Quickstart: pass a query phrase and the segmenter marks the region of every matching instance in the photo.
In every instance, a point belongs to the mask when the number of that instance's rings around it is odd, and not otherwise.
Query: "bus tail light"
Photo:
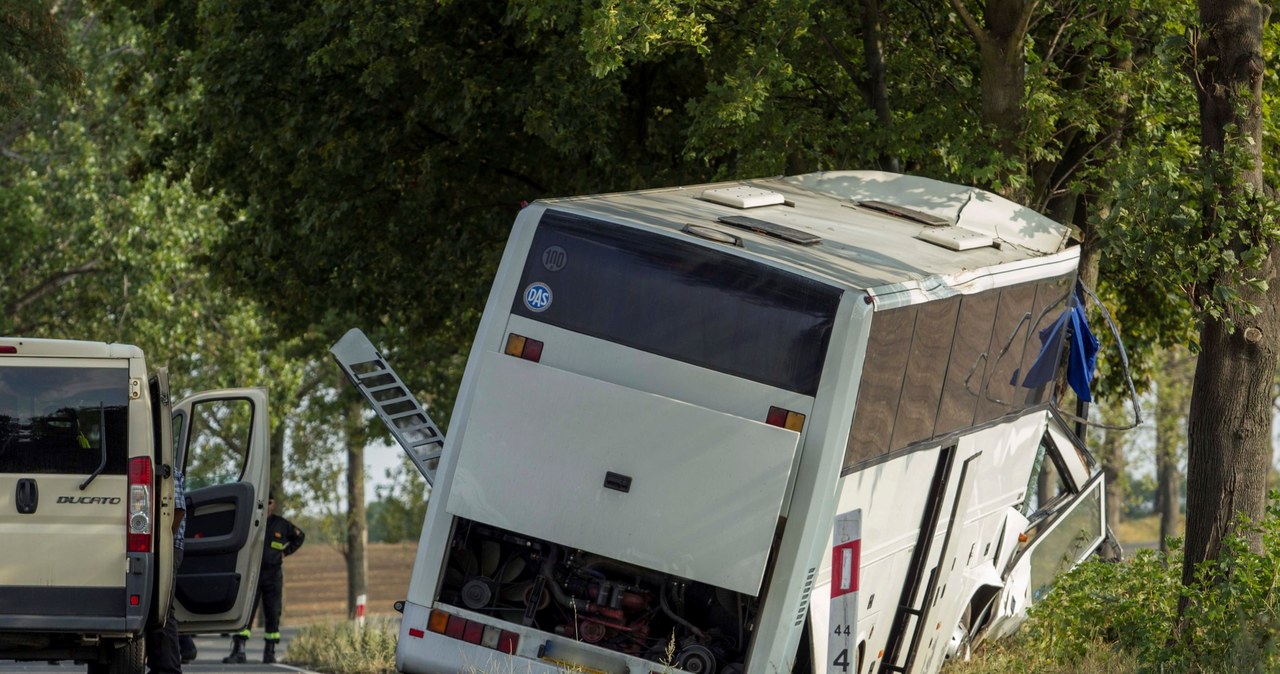
[[[129,470],[128,510],[127,519],[127,548],[129,552],[152,552],[152,501],[151,497],[152,479],[152,467],[150,458],[140,457],[131,460]]]
[[[505,349],[506,354],[514,356],[539,363],[543,348],[543,342],[525,337],[511,332],[508,337]]]
[[[797,432],[801,432],[804,426],[806,417],[802,414],[775,406],[770,406],[766,420],[767,424],[783,428]]]
[[[499,651],[509,655],[514,655],[519,643],[519,635],[514,632],[506,631],[494,626],[452,615],[440,610],[432,610],[428,618],[427,631]]]

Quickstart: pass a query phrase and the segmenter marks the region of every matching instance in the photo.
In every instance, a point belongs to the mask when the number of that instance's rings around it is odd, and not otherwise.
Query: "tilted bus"
[[[827,172],[772,179],[540,201],[523,209],[514,223],[466,367],[446,440],[362,333],[353,331],[332,349],[433,484],[399,635],[397,666],[403,672],[551,672],[563,667],[613,674],[683,671],[704,674],[932,672],[981,632],[1009,632],[1059,574],[1093,552],[1105,536],[1101,473],[1058,408],[1070,362],[1083,363],[1075,286],[1079,254],[1065,226],[991,193],[923,178],[877,172]]]

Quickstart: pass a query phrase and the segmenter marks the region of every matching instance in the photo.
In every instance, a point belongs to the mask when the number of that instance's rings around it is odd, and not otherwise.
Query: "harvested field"
[[[282,623],[292,627],[343,619],[347,610],[347,588],[345,560],[337,548],[327,544],[309,542],[285,561],[285,590]],[[416,552],[416,543],[387,544],[370,542],[367,547],[368,570],[367,583],[368,588],[367,615],[394,615],[393,602],[405,598]]]

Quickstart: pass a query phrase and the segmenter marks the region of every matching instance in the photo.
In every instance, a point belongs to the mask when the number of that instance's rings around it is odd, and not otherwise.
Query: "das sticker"
[[[533,312],[541,312],[547,309],[550,305],[552,301],[552,292],[547,284],[540,282],[534,282],[527,287],[523,294],[523,302],[528,309]]]
[[[567,254],[564,249],[556,244],[545,249],[541,257],[542,263],[545,269],[552,272],[556,272],[564,268],[567,263]]]

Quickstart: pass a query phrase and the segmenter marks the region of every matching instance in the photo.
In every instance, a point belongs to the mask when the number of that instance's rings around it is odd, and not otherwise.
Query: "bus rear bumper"
[[[674,666],[665,668],[652,662],[605,649],[572,639],[510,624],[499,627],[492,619],[451,606],[437,607],[449,616],[449,625],[457,617],[474,627],[479,624],[501,629],[502,639],[484,640],[480,634],[470,632],[443,634],[430,631],[427,627],[433,609],[406,601],[397,647],[396,669],[406,674],[564,674],[567,670],[580,674],[646,674],[660,670],[676,674],[684,674]],[[516,637],[513,655],[504,649],[511,647],[510,637]],[[481,643],[464,639],[469,634]]]

